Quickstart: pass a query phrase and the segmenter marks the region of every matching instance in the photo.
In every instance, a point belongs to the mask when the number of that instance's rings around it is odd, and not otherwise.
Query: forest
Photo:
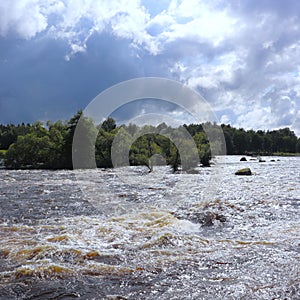
[[[273,155],[300,153],[300,139],[288,128],[270,131],[237,129],[225,124],[219,125],[212,123],[183,125],[175,129],[163,123],[155,127],[148,125],[141,128],[134,124],[116,126],[115,119],[109,118],[96,126],[92,120],[82,116],[82,111],[78,111],[69,121],[47,122],[44,126],[40,121],[32,124],[6,125],[0,125],[0,159],[7,169],[73,169],[72,148],[74,132],[80,118],[84,121],[85,132],[83,142],[87,148],[95,150],[88,153],[95,153],[93,158],[96,162],[97,167],[108,168],[113,166],[111,151],[114,139],[117,135],[122,136],[122,140],[129,144],[129,165],[145,165],[152,171],[152,164],[169,164],[176,172],[182,164],[187,169],[195,167],[200,162],[202,166],[209,166],[212,154],[211,148],[217,149],[212,153],[219,153],[246,155]],[[225,139],[226,151],[220,140],[210,141],[207,135],[208,130],[212,132],[222,130]],[[183,138],[186,131],[193,139],[193,143]],[[189,158],[184,165],[181,160],[182,153]],[[91,133],[97,136],[94,144],[91,138]],[[137,132],[139,132],[138,139],[132,140]],[[198,161],[194,159],[197,153]]]

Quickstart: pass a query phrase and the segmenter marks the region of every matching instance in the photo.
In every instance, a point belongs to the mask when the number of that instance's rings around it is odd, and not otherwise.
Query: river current
[[[211,168],[199,168],[195,174],[173,174],[167,166],[154,167],[152,174],[142,167],[72,171],[22,170],[0,170],[0,299],[230,299],[300,299],[300,157],[264,157],[265,163],[249,157],[242,163],[239,156],[216,157]],[[251,167],[253,176],[238,176],[233,174],[242,167]]]

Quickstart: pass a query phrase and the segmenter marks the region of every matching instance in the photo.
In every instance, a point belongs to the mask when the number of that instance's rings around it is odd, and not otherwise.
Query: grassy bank
[[[276,156],[300,156],[300,153],[290,153],[280,152],[276,152],[271,155]]]

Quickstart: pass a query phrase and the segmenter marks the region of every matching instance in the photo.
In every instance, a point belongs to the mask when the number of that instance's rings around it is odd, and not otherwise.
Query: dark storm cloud
[[[1,123],[18,122],[30,122],[40,119],[45,120],[69,117],[79,109],[83,108],[99,93],[105,89],[124,80],[142,76],[154,76],[160,74],[166,75],[162,65],[154,67],[153,58],[146,53],[143,60],[131,54],[130,44],[126,40],[116,39],[108,33],[95,34],[88,40],[86,53],[76,53],[69,62],[64,59],[68,46],[64,41],[40,38],[34,41],[14,40],[6,44],[6,49],[1,50],[1,67],[0,78],[2,83],[0,90],[0,103],[1,107],[0,116]]]

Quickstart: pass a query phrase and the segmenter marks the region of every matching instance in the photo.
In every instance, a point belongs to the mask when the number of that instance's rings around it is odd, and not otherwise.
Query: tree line
[[[40,121],[32,124],[6,125],[0,125],[0,159],[3,159],[6,168],[13,169],[39,168],[54,169],[73,169],[72,151],[74,132],[80,119],[83,126],[82,142],[87,152],[83,154],[87,157],[92,154],[97,167],[108,168],[113,166],[111,151],[115,137],[121,138],[122,145],[128,145],[128,159],[130,165],[146,165],[151,172],[153,164],[169,164],[176,172],[180,167],[189,169],[198,165],[209,166],[213,150],[213,154],[224,153],[225,146],[219,138],[212,140],[211,136],[218,136],[213,132],[223,131],[225,140],[227,154],[258,154],[263,155],[277,153],[293,153],[300,152],[300,139],[288,128],[270,131],[252,130],[237,129],[225,124],[220,126],[215,123],[195,124],[184,125],[175,129],[163,123],[155,127],[150,125],[139,127],[134,124],[117,126],[115,120],[110,118],[97,125],[90,119],[83,116],[82,111],[78,111],[69,121],[48,122],[44,126]],[[121,148],[113,149],[117,153],[125,150]],[[190,140],[186,138],[187,134],[193,138]],[[207,131],[211,131],[208,139]],[[122,165],[122,161],[114,163]],[[93,135],[97,138],[93,141]]]
[[[237,129],[232,127],[229,125],[225,125],[221,124],[226,142],[227,154],[245,154],[272,155],[277,154],[300,153],[300,138],[297,137],[293,131],[288,128],[284,128],[276,130],[272,130],[264,131],[260,130],[256,131],[252,130]]]

